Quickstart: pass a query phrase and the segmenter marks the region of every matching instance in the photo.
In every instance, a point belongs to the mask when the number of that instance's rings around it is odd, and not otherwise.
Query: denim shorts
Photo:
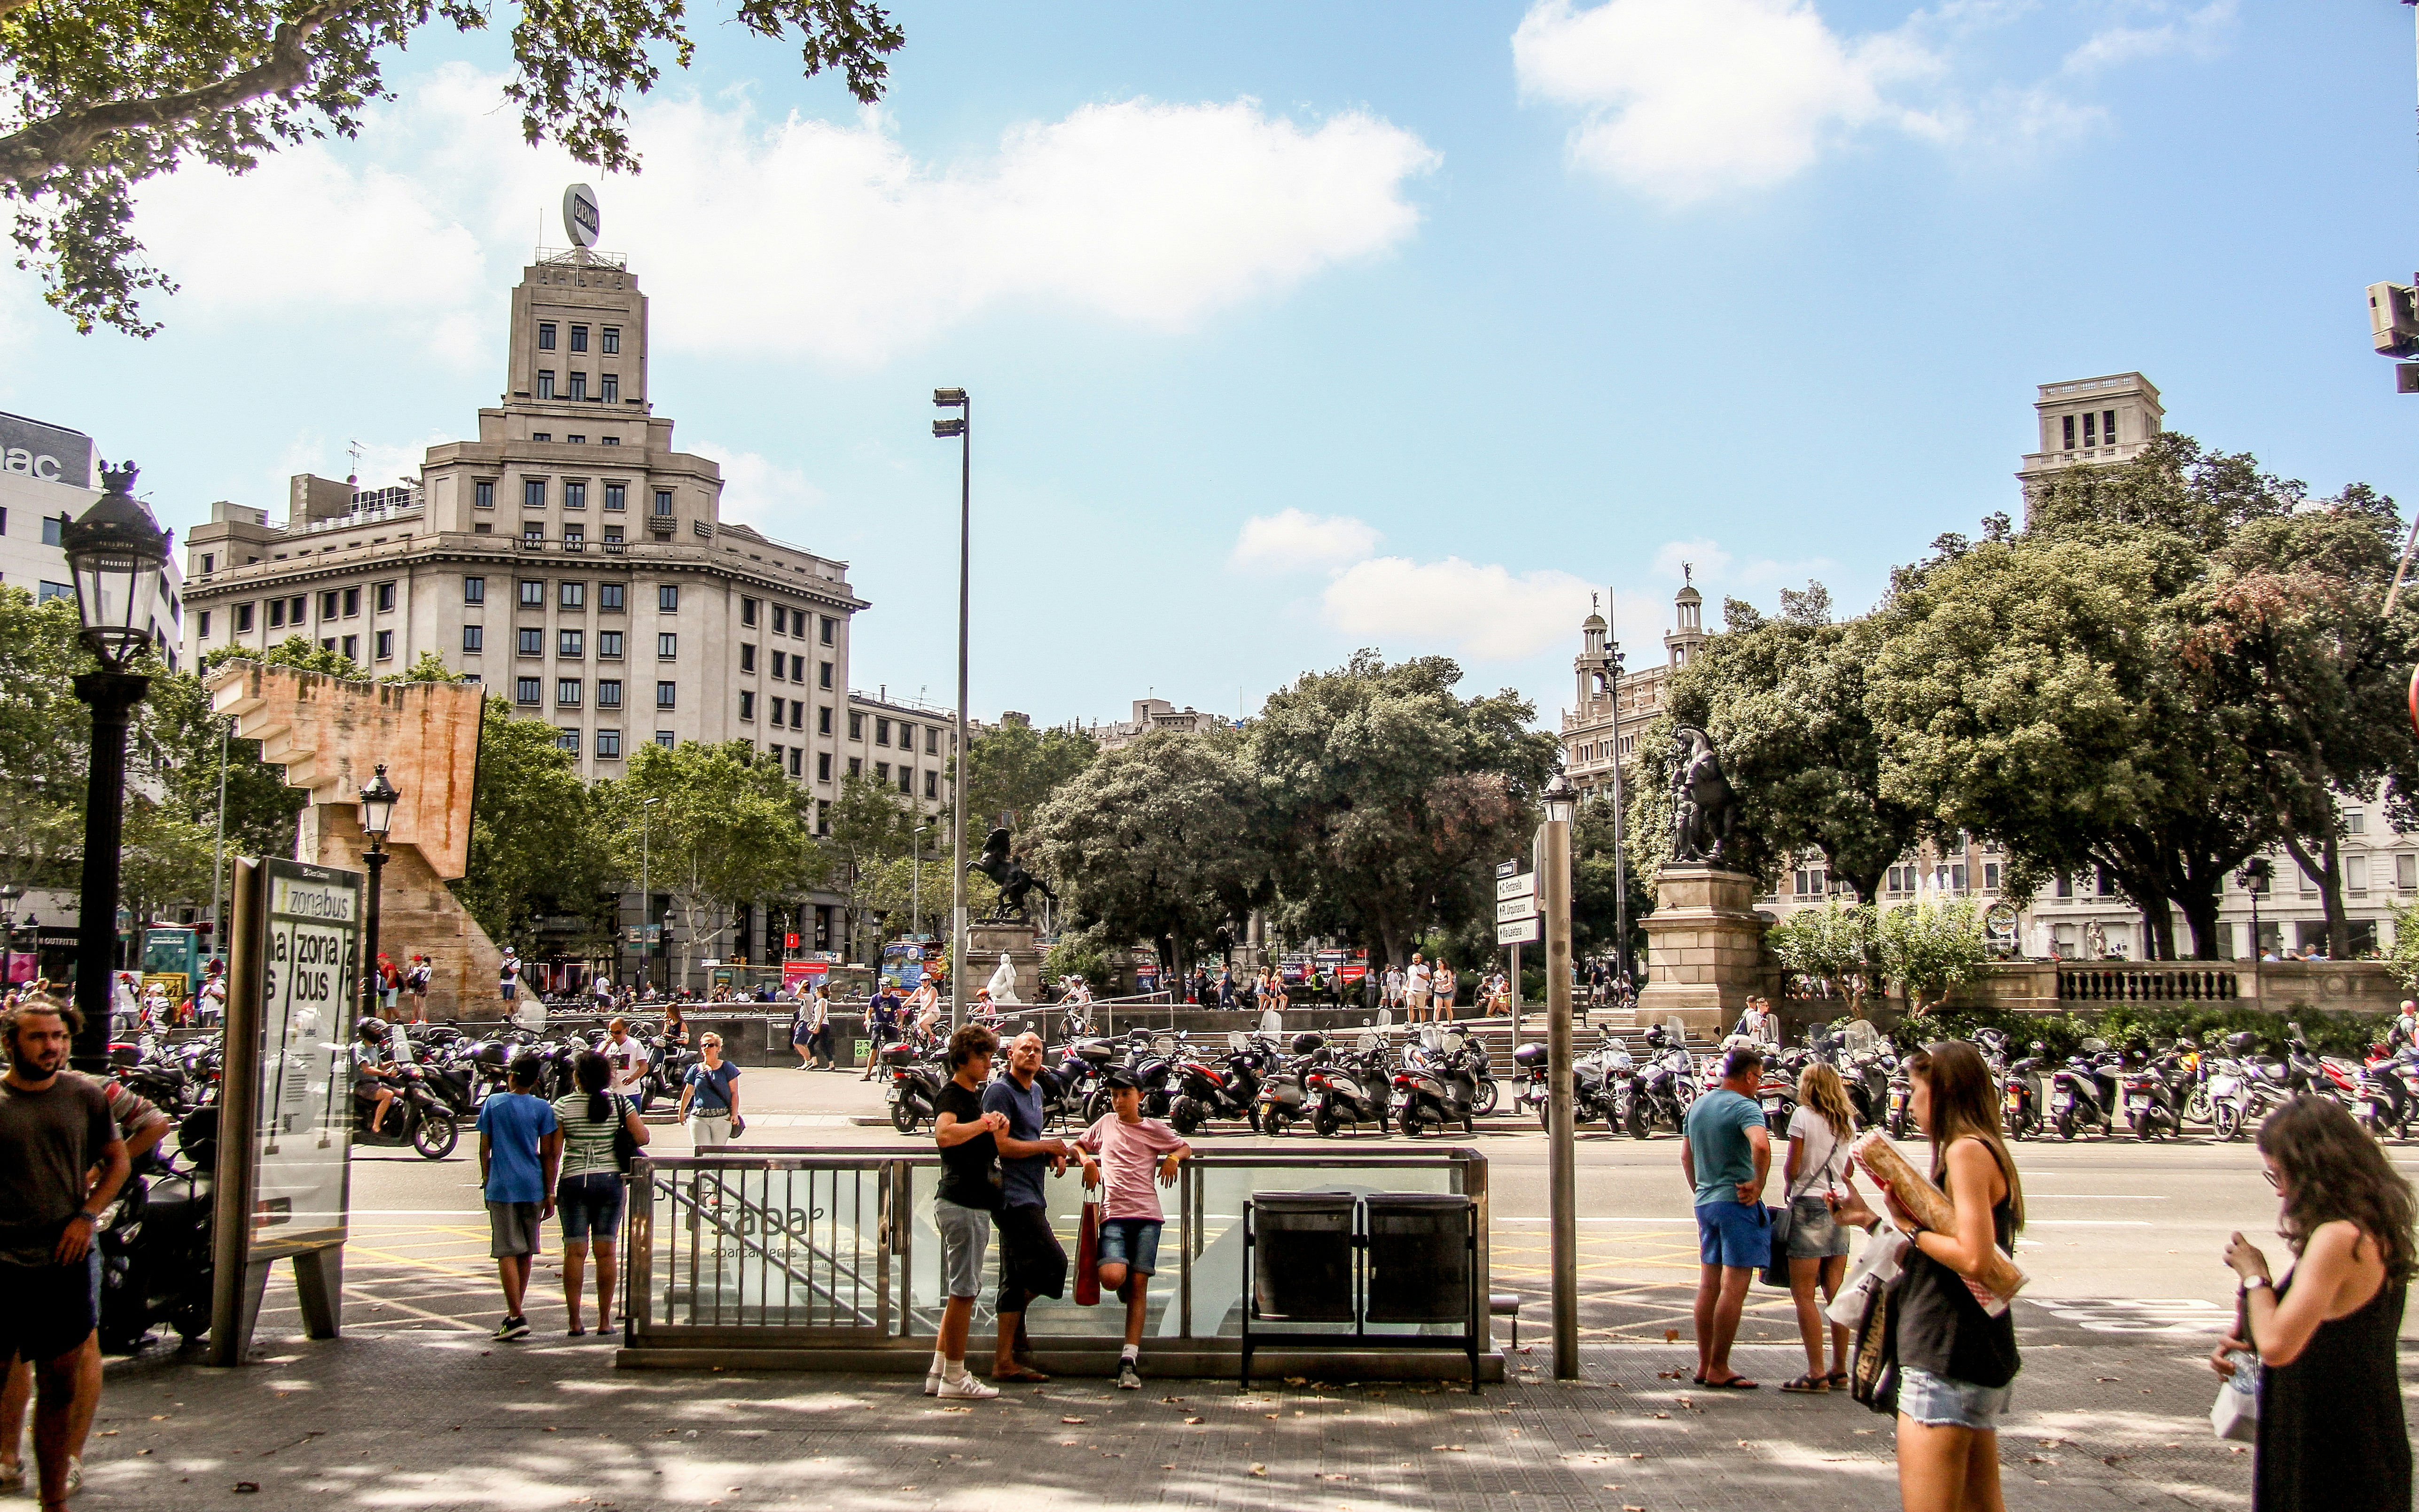
[[[1728,1199],[1699,1204],[1695,1210],[1700,1236],[1702,1263],[1736,1268],[1763,1269],[1771,1261],[1771,1227],[1761,1204],[1746,1204]]]
[[[1148,1275],[1155,1273],[1157,1250],[1163,1221],[1139,1218],[1118,1218],[1102,1220],[1099,1228],[1097,1262],[1103,1265],[1114,1263],[1127,1266],[1131,1273]]]
[[[615,1243],[624,1200],[624,1179],[615,1172],[597,1172],[562,1179],[557,1184],[557,1209],[565,1243],[582,1243],[593,1236],[597,1242]]]
[[[971,1208],[935,1197],[934,1223],[942,1242],[942,1276],[946,1297],[971,1299],[978,1296],[981,1290],[985,1260],[994,1217],[988,1211]]]
[[[1898,1412],[1926,1427],[1951,1427],[1988,1431],[1995,1431],[2010,1406],[2012,1383],[1993,1388],[1934,1374],[1920,1367],[1902,1365],[1899,1374]]]
[[[1824,1196],[1798,1196],[1794,1200],[1792,1228],[1787,1243],[1787,1253],[1791,1258],[1812,1258],[1844,1257],[1851,1252],[1847,1233],[1840,1227]]]

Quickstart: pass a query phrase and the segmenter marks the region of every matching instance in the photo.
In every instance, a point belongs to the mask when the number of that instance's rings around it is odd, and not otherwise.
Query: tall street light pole
[[[382,870],[389,857],[382,845],[391,829],[393,808],[400,795],[388,780],[386,764],[377,764],[372,781],[359,794],[361,825],[369,844],[362,856],[368,873],[363,957],[361,975],[366,995],[364,1014],[377,1017],[383,1002],[384,978],[377,965],[380,949],[381,885]]]
[[[213,863],[213,896],[210,915],[211,926],[211,954],[225,956],[226,921],[223,916],[224,871],[223,867],[226,818],[226,793],[228,775],[228,743],[234,721],[227,719],[221,722],[221,742],[218,780],[218,810]]]
[[[13,957],[13,939],[18,905],[26,889],[12,882],[0,887],[0,998],[4,998],[14,988]]]
[[[1557,773],[1542,795],[1547,817],[1536,834],[1534,858],[1545,938],[1548,1062],[1549,1229],[1554,1378],[1573,1381],[1579,1377],[1575,1172],[1571,1025],[1572,1004],[1570,829],[1578,797],[1565,774]]]
[[[921,839],[928,826],[919,822],[913,829],[911,859],[911,931],[917,938],[920,951],[921,935],[920,908],[920,869]]]
[[[963,388],[934,389],[934,407],[959,410],[956,416],[932,423],[935,438],[962,440],[962,480],[957,686],[954,779],[951,796],[953,879],[949,977],[952,1029],[963,1023],[967,901],[966,896],[965,807],[968,786],[968,625],[970,581],[970,398]]]
[[[659,796],[640,802],[642,816],[642,863],[640,918],[641,964],[639,973],[639,990],[642,992],[650,985],[655,947],[650,932],[652,902],[650,867],[651,857],[652,809],[662,801]]]
[[[74,678],[75,695],[91,707],[87,797],[79,928],[76,1001],[84,1022],[70,1048],[73,1068],[92,1074],[105,1074],[117,949],[116,916],[120,892],[127,730],[132,709],[147,692],[148,678],[126,670],[156,632],[162,580],[168,559],[168,540],[146,507],[130,494],[138,470],[129,462],[116,469],[103,468],[104,496],[60,532],[76,590],[83,639],[102,668]]]
[[[1626,806],[1621,739],[1621,687],[1625,658],[1616,637],[1609,631],[1607,648],[1608,685],[1612,715],[1611,746],[1612,749],[1611,788],[1613,807],[1613,840],[1615,865],[1615,990],[1619,990],[1629,982],[1629,937],[1626,909]],[[1617,619],[1617,608],[1608,593],[1609,622]]]

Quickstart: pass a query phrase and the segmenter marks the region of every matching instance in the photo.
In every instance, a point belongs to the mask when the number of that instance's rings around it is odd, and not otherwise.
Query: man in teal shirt
[[[1701,1274],[1693,1310],[1699,1364],[1694,1379],[1699,1384],[1718,1389],[1753,1389],[1758,1385],[1732,1369],[1728,1358],[1741,1319],[1745,1297],[1754,1273],[1770,1261],[1771,1229],[1760,1197],[1770,1165],[1769,1134],[1758,1098],[1763,1066],[1761,1050],[1742,1045],[1725,1052],[1718,1086],[1692,1102],[1685,1122],[1681,1166],[1694,1192],[1701,1247]]]

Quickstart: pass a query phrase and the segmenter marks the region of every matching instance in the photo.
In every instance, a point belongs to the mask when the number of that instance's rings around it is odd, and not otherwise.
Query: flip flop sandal
[[[1825,1377],[1826,1383],[1834,1389],[1844,1390],[1850,1386],[1850,1375],[1844,1371],[1832,1371]]]
[[[1781,1392],[1798,1394],[1825,1394],[1829,1390],[1827,1376],[1802,1375],[1797,1378],[1783,1383],[1779,1388]]]
[[[1006,1371],[994,1370],[991,1379],[995,1381],[1007,1381],[1040,1383],[1049,1381],[1052,1378],[1048,1375],[1031,1367],[1018,1363]]]
[[[1708,1389],[1743,1391],[1760,1389],[1760,1383],[1740,1376],[1734,1376],[1727,1380],[1718,1381],[1709,1381],[1704,1382]]]

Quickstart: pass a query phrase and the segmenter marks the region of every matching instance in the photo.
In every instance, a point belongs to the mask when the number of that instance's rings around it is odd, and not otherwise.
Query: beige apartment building
[[[279,525],[261,508],[222,501],[185,542],[190,583],[185,645],[193,657],[228,645],[262,650],[297,634],[357,660],[375,677],[402,671],[426,653],[511,701],[519,716],[547,720],[590,781],[623,775],[637,745],[748,740],[812,795],[822,816],[847,770],[876,771],[926,809],[947,801],[950,719],[925,710],[891,709],[849,691],[853,618],[869,605],[850,588],[847,565],[726,517],[719,465],[674,445],[674,421],[655,411],[649,376],[649,301],[622,258],[585,250],[540,253],[512,293],[505,393],[478,414],[477,438],[429,447],[417,477],[380,486],[296,475]],[[759,918],[732,920],[709,954],[767,960]],[[643,906],[634,895],[623,903],[626,925],[663,916],[662,895]],[[836,898],[813,899],[815,936],[829,941]]]

